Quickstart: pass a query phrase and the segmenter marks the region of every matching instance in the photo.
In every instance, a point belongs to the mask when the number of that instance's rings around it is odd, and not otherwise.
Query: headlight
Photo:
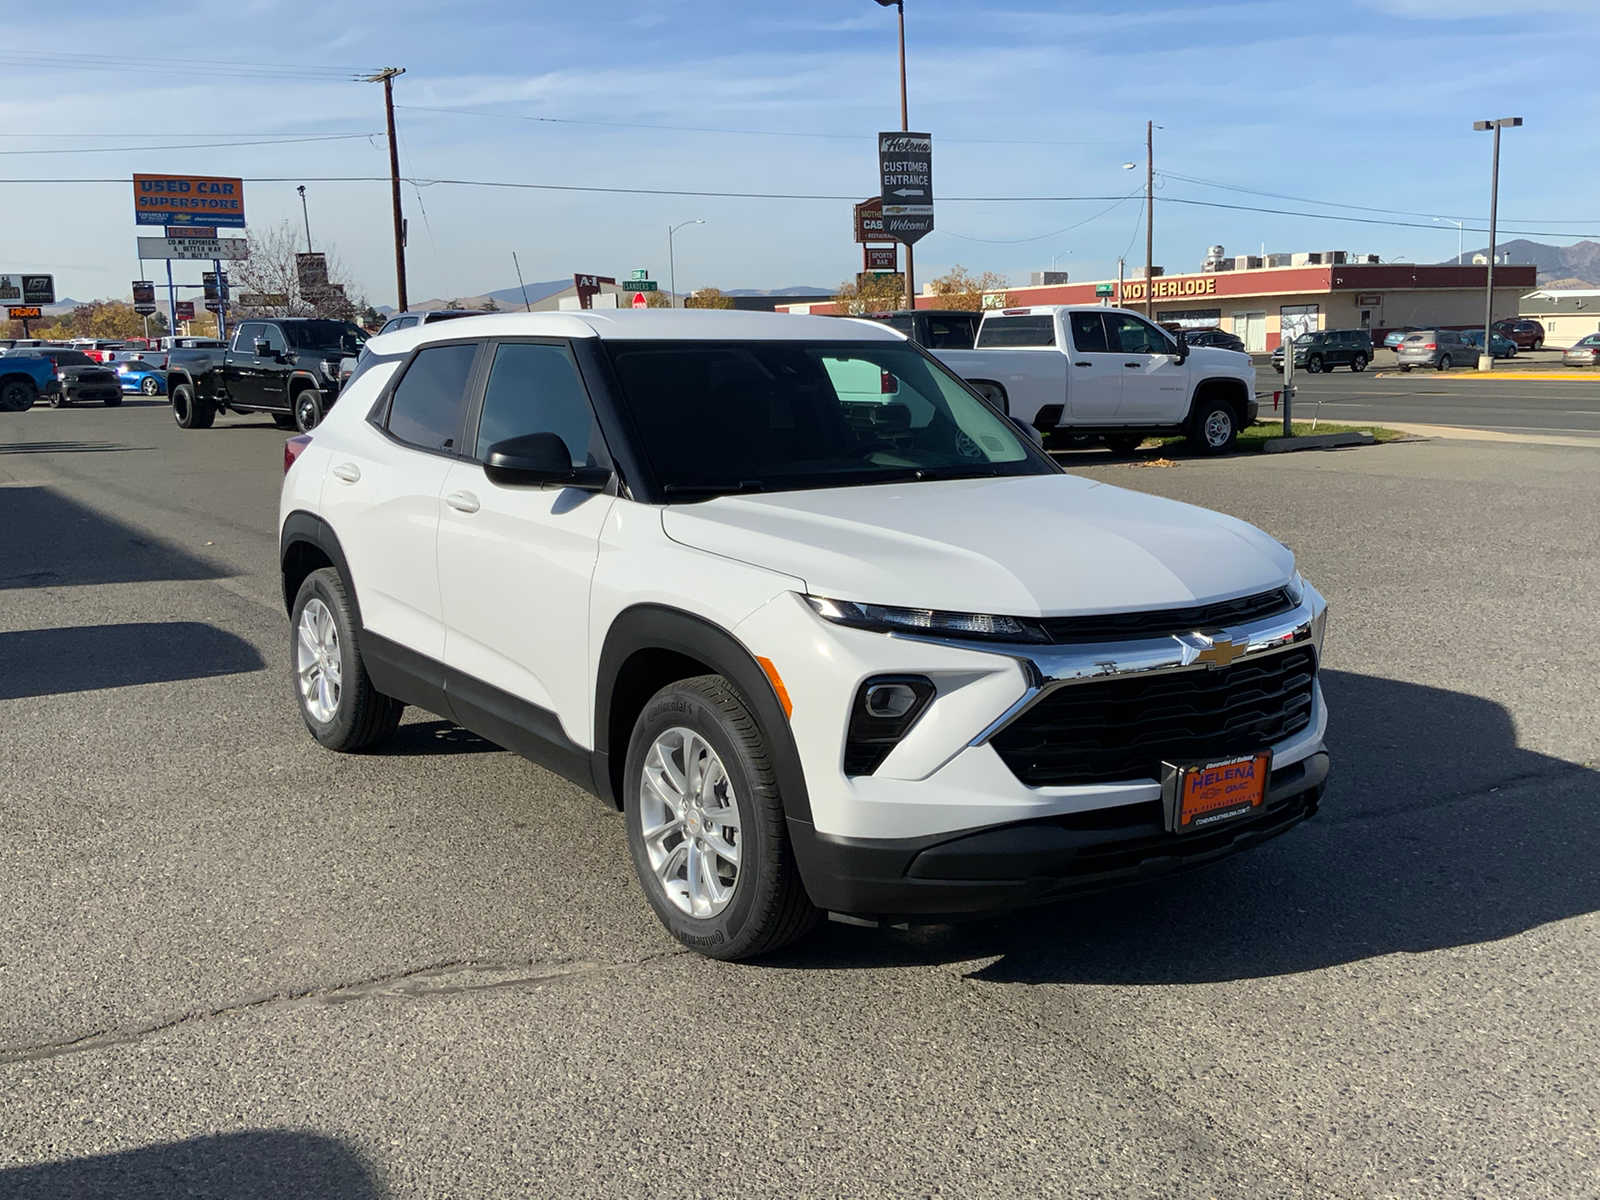
[[[326,359],[321,361],[320,367],[325,377],[330,381],[336,382],[339,377],[339,371],[340,365],[339,360]]]
[[[1008,642],[1045,642],[1049,640],[1042,627],[1036,622],[1008,616],[882,606],[806,595],[805,600],[823,618],[840,625],[880,632],[896,632]]]
[[[1301,572],[1297,570],[1285,589],[1294,604],[1298,605],[1303,601],[1306,587],[1306,582]]]

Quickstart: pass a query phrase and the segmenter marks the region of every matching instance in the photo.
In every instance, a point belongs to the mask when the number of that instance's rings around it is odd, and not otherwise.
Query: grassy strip
[[[1362,432],[1371,434],[1378,443],[1401,440],[1409,436],[1400,431],[1377,425],[1355,425],[1318,421],[1314,430],[1310,421],[1294,421],[1292,428],[1294,436],[1329,433]],[[1267,440],[1283,436],[1282,419],[1266,424],[1259,423],[1239,433],[1237,440],[1237,451],[1241,453],[1259,453]],[[1176,450],[1182,450],[1186,439],[1176,437],[1156,440],[1155,444]],[[1149,448],[1153,443],[1147,440],[1144,446]]]

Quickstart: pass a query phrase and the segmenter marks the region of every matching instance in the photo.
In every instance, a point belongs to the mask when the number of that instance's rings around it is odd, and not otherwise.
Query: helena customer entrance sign
[[[880,191],[885,237],[912,245],[934,228],[933,191],[931,171],[931,133],[889,131],[879,133]]]

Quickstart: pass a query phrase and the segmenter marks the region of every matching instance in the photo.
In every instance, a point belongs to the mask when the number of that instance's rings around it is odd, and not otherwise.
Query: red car
[[[1498,321],[1493,324],[1494,330],[1515,343],[1518,349],[1537,350],[1541,349],[1545,341],[1545,329],[1538,320],[1519,318]]]

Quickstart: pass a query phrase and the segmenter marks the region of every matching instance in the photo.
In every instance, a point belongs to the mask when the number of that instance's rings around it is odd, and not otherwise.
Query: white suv
[[[1214,858],[1278,833],[1315,812],[1329,770],[1317,666],[1327,607],[1280,543],[1234,518],[1070,476],[934,358],[883,325],[765,314],[650,311],[478,316],[377,337],[340,402],[313,435],[289,442],[280,514],[283,583],[301,712],[314,738],[336,751],[377,747],[411,704],[449,718],[562,774],[623,811],[638,877],[659,918],[682,943],[723,959],[768,952],[806,931],[821,910],[863,919],[931,920],[1056,897]]]

